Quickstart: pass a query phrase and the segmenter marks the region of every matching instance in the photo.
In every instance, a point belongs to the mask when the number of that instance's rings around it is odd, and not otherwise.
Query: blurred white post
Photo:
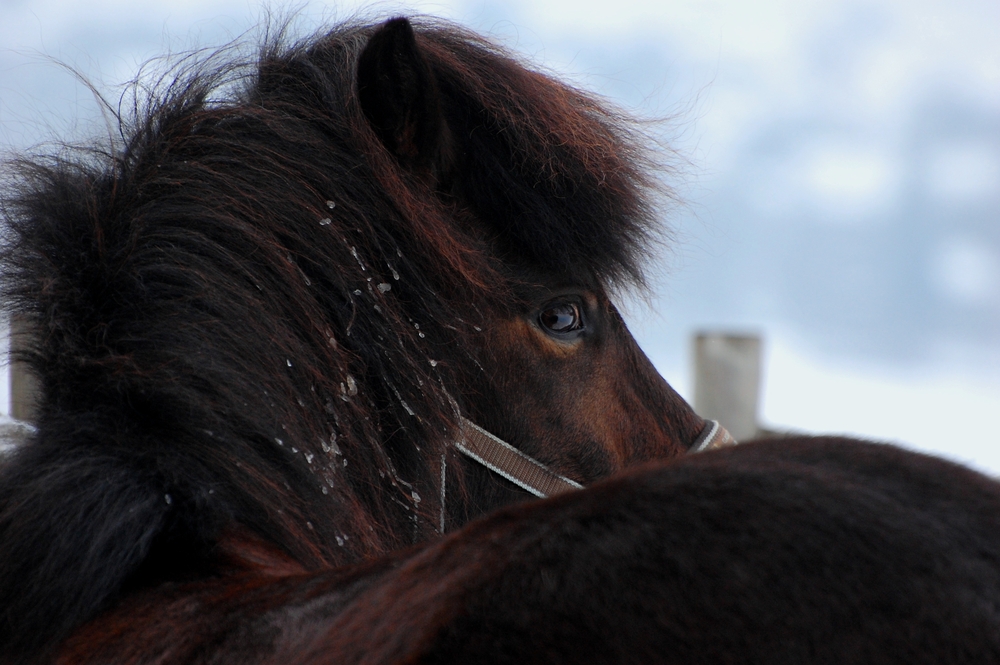
[[[761,340],[759,336],[704,332],[694,335],[694,363],[695,381],[694,409],[700,416],[718,421],[739,441],[755,438],[759,429],[757,419],[761,370]]]
[[[29,372],[25,363],[16,361],[16,351],[25,348],[30,339],[30,333],[25,321],[21,317],[11,316],[10,321],[9,347],[10,351],[9,374],[9,389],[10,401],[8,413],[13,419],[27,423],[33,423],[36,413],[37,396],[39,387],[37,378]]]

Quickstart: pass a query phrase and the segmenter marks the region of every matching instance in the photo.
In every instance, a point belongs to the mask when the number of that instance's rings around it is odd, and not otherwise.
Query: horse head
[[[394,19],[377,28],[358,59],[358,96],[363,113],[386,150],[419,181],[434,189],[439,204],[453,208],[455,221],[496,274],[468,281],[489,283],[462,316],[478,324],[468,331],[471,350],[457,379],[456,402],[465,416],[565,476],[585,485],[643,460],[672,457],[686,451],[705,425],[656,371],[631,336],[608,294],[610,282],[642,282],[642,268],[656,225],[649,199],[653,185],[639,164],[640,148],[627,140],[627,129],[609,112],[587,96],[502,56],[493,46],[477,42],[477,50],[460,49],[449,33],[416,34],[407,19]],[[448,507],[464,519],[517,498],[519,489],[479,466],[466,468],[467,503]]]

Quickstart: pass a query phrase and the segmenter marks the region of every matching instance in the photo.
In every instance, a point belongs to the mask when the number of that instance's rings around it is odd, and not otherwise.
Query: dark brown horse
[[[695,441],[705,424],[653,370],[609,300],[608,289],[637,283],[655,231],[655,189],[639,134],[623,117],[585,94],[525,68],[502,50],[454,27],[397,20],[381,27],[349,25],[295,46],[268,45],[254,68],[212,61],[184,65],[170,85],[138,103],[134,117],[121,118],[123,142],[13,164],[17,177],[3,200],[8,229],[4,256],[6,305],[38,331],[25,358],[43,384],[36,433],[4,466],[0,486],[0,658],[14,663],[56,653],[60,642],[83,623],[147,593],[170,595],[178,582],[210,579],[247,599],[278,574],[310,575],[382,556],[457,528],[476,516],[532,495],[455,451],[465,417],[576,483],[588,484],[638,462],[680,455]],[[109,619],[91,630],[101,632],[118,625]]]
[[[33,345],[26,357],[43,383],[37,432],[0,470],[0,663],[83,663],[1000,662],[1000,487],[990,479],[939,460],[853,440],[801,439],[681,456],[705,442],[706,426],[652,370],[608,299],[609,288],[638,284],[653,232],[655,190],[641,134],[620,115],[588,96],[528,69],[494,46],[451,26],[395,20],[380,26],[345,26],[296,47],[268,46],[255,70],[209,62],[192,66],[123,123],[122,144],[18,163],[16,183],[6,191],[6,305],[34,323]],[[472,421],[543,463],[558,482],[593,486],[541,501],[459,451],[475,449]]]

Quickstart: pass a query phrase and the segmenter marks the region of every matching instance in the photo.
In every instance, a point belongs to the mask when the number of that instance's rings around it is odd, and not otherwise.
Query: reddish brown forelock
[[[470,120],[483,126],[460,126],[469,142],[465,147],[466,168],[485,171],[467,182],[464,193],[495,236],[500,249],[533,265],[548,265],[567,272],[591,271],[608,280],[642,283],[642,258],[658,226],[650,199],[661,187],[642,170],[650,162],[637,134],[620,115],[579,92],[540,73],[528,71],[502,50],[467,36],[431,29],[424,33],[427,54],[442,82],[442,90],[458,106],[476,106]]]

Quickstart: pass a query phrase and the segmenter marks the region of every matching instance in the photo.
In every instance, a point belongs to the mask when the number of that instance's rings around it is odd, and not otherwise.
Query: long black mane
[[[508,53],[451,25],[424,21],[416,30],[457,134],[453,166],[436,188],[388,152],[359,105],[355,79],[359,54],[375,27],[354,23],[292,45],[271,40],[256,63],[186,62],[169,87],[159,89],[121,121],[121,143],[11,162],[4,190],[3,307],[28,322],[34,334],[23,356],[42,381],[37,433],[0,469],[0,644],[12,654],[28,653],[92,615],[125,587],[210,572],[216,543],[234,524],[273,544],[309,569],[370,558],[433,536],[442,529],[442,496],[464,487],[458,465],[448,463],[458,415],[483,351],[474,340],[491,315],[511,307],[515,284],[533,274],[558,271],[602,284],[639,282],[656,215],[641,134],[610,106],[524,66]]]

